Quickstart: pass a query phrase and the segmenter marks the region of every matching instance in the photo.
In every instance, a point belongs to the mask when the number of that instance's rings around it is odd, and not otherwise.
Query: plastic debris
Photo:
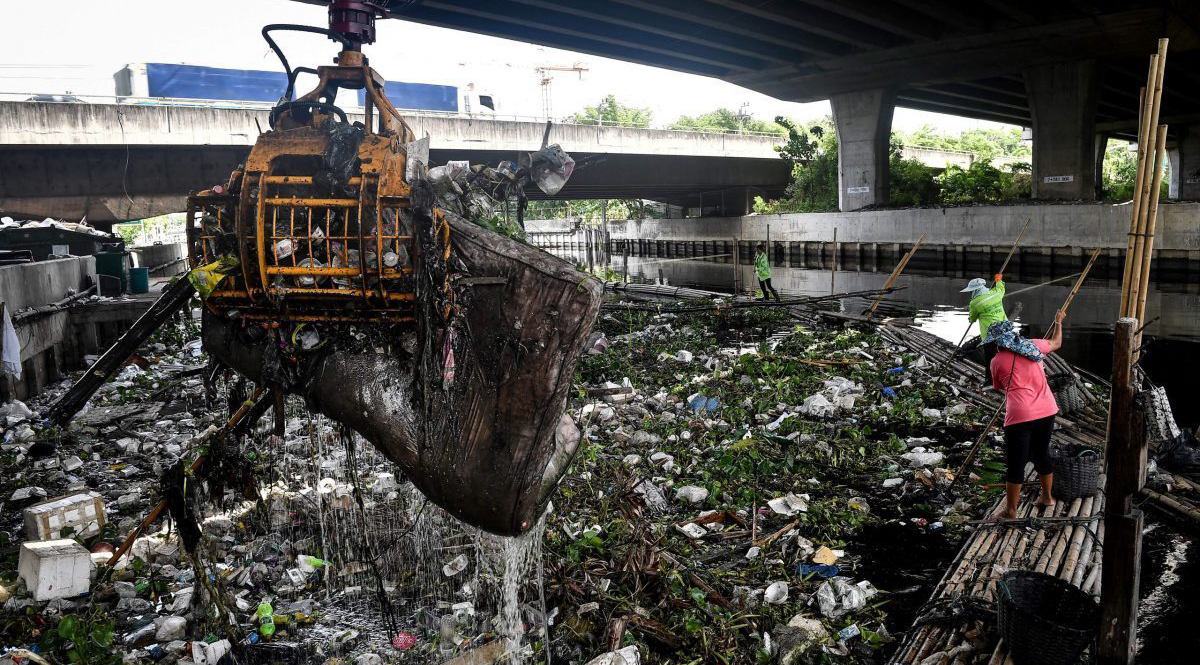
[[[856,584],[852,584],[843,578],[836,577],[823,583],[818,589],[815,598],[822,615],[835,619],[839,618],[850,612],[864,608],[868,599],[878,593],[873,586],[865,580]]]
[[[772,511],[778,514],[786,516],[791,516],[801,512],[807,512],[809,496],[808,494],[796,495],[793,493],[789,493],[781,497],[771,499],[767,504]]]
[[[780,581],[770,584],[764,591],[764,601],[768,604],[781,604],[787,601],[789,593],[789,587],[787,582]]]
[[[640,654],[637,647],[631,645],[618,650],[603,654],[587,662],[585,665],[640,665]]]
[[[680,487],[676,489],[676,498],[678,500],[693,504],[698,504],[703,502],[707,499],[709,492],[706,488],[688,485]]]
[[[942,463],[946,456],[940,452],[933,452],[915,451],[901,455],[901,458],[907,460],[912,467],[924,467],[935,466]]]

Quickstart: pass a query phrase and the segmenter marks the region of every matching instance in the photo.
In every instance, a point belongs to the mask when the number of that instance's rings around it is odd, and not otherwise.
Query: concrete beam
[[[866,91],[834,95],[830,100],[837,133],[839,157],[839,210],[846,212],[873,205],[886,204],[889,199],[889,142],[895,96],[893,90],[875,89]]]
[[[983,78],[1031,66],[1059,61],[1074,54],[1137,55],[1153,52],[1155,39],[1162,32],[1163,14],[1160,9],[1137,9],[1089,17],[1017,27],[980,34],[968,34],[930,42],[872,50],[850,55],[730,76],[729,81],[778,97],[801,102],[816,101],[837,93],[888,86],[911,88]]]
[[[1095,129],[1098,86],[1097,67],[1095,61],[1074,61],[1048,64],[1025,69],[1024,74],[1030,102],[1033,127],[1032,197],[1044,199],[1095,200],[1097,191]]]

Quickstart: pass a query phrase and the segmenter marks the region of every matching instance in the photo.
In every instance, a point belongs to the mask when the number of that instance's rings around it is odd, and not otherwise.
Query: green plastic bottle
[[[259,624],[259,632],[265,638],[269,638],[275,633],[276,627],[274,621],[274,613],[273,608],[269,602],[263,601],[258,607],[256,613]]]

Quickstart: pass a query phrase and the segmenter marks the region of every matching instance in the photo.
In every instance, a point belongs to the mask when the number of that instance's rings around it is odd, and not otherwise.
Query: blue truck
[[[116,95],[144,98],[160,98],[257,102],[275,103],[279,101],[286,87],[286,76],[281,72],[231,69],[191,65],[156,63],[135,63],[126,66],[114,74]],[[476,114],[495,114],[495,104],[492,95],[475,91],[472,84],[461,90],[456,86],[419,83],[385,81],[384,94],[396,108]],[[363,94],[360,90],[356,100],[360,107],[363,103]]]

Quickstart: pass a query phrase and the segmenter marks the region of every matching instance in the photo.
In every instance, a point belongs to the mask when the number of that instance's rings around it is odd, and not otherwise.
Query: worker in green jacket
[[[756,245],[755,265],[755,269],[762,293],[762,300],[768,300],[768,292],[773,295],[776,301],[780,301],[780,296],[771,284],[771,268],[768,259],[765,247],[762,243]]]
[[[989,290],[983,278],[973,278],[962,291],[972,293],[969,305],[969,322],[978,322],[980,343],[984,353],[984,386],[992,386],[990,363],[997,353],[996,344],[988,338],[988,330],[993,323],[1008,320],[1003,305],[1005,286],[1002,274],[998,273],[993,276],[994,284]]]

